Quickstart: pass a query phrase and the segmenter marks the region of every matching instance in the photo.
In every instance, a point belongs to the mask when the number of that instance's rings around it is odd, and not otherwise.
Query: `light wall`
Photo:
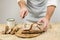
[[[9,18],[15,18],[15,19],[17,23],[20,22],[20,17],[19,10],[20,12],[17,2],[17,0],[0,0],[0,23],[6,23],[6,19]],[[60,22],[60,4],[59,6],[60,3],[58,1],[58,5],[54,14],[52,17],[51,22]]]

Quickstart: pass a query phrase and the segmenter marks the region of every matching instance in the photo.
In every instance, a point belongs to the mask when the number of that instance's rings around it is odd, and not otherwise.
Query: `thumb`
[[[48,22],[47,24],[45,21],[43,31],[46,31],[47,29]]]
[[[44,21],[41,19],[37,22],[39,24],[40,23]]]

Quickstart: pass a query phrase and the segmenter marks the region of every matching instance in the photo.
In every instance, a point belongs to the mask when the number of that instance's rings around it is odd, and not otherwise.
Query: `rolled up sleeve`
[[[57,0],[48,0],[47,5],[48,6],[52,6],[50,5],[57,6]]]

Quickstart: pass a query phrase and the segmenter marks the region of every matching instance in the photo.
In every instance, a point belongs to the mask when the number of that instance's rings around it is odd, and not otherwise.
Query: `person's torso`
[[[46,11],[46,6],[47,0],[27,0],[27,7],[29,11],[29,13],[33,14],[33,15],[37,16],[41,14],[41,16],[43,12],[44,14]]]

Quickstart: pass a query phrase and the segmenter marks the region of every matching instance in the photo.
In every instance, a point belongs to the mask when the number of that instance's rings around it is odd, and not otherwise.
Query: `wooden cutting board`
[[[36,37],[42,34],[43,33],[45,32],[39,33],[34,33],[36,34],[32,33],[22,34],[22,32],[24,31],[20,30],[16,32],[15,35],[22,38],[31,38]],[[52,25],[48,25],[50,29],[51,26]],[[33,32],[35,31],[30,31]]]
[[[14,34],[17,36],[23,38],[31,38],[36,37],[42,34],[43,33],[39,33],[31,34],[33,33],[29,34],[31,33],[24,34],[23,35],[22,30],[20,30]]]

